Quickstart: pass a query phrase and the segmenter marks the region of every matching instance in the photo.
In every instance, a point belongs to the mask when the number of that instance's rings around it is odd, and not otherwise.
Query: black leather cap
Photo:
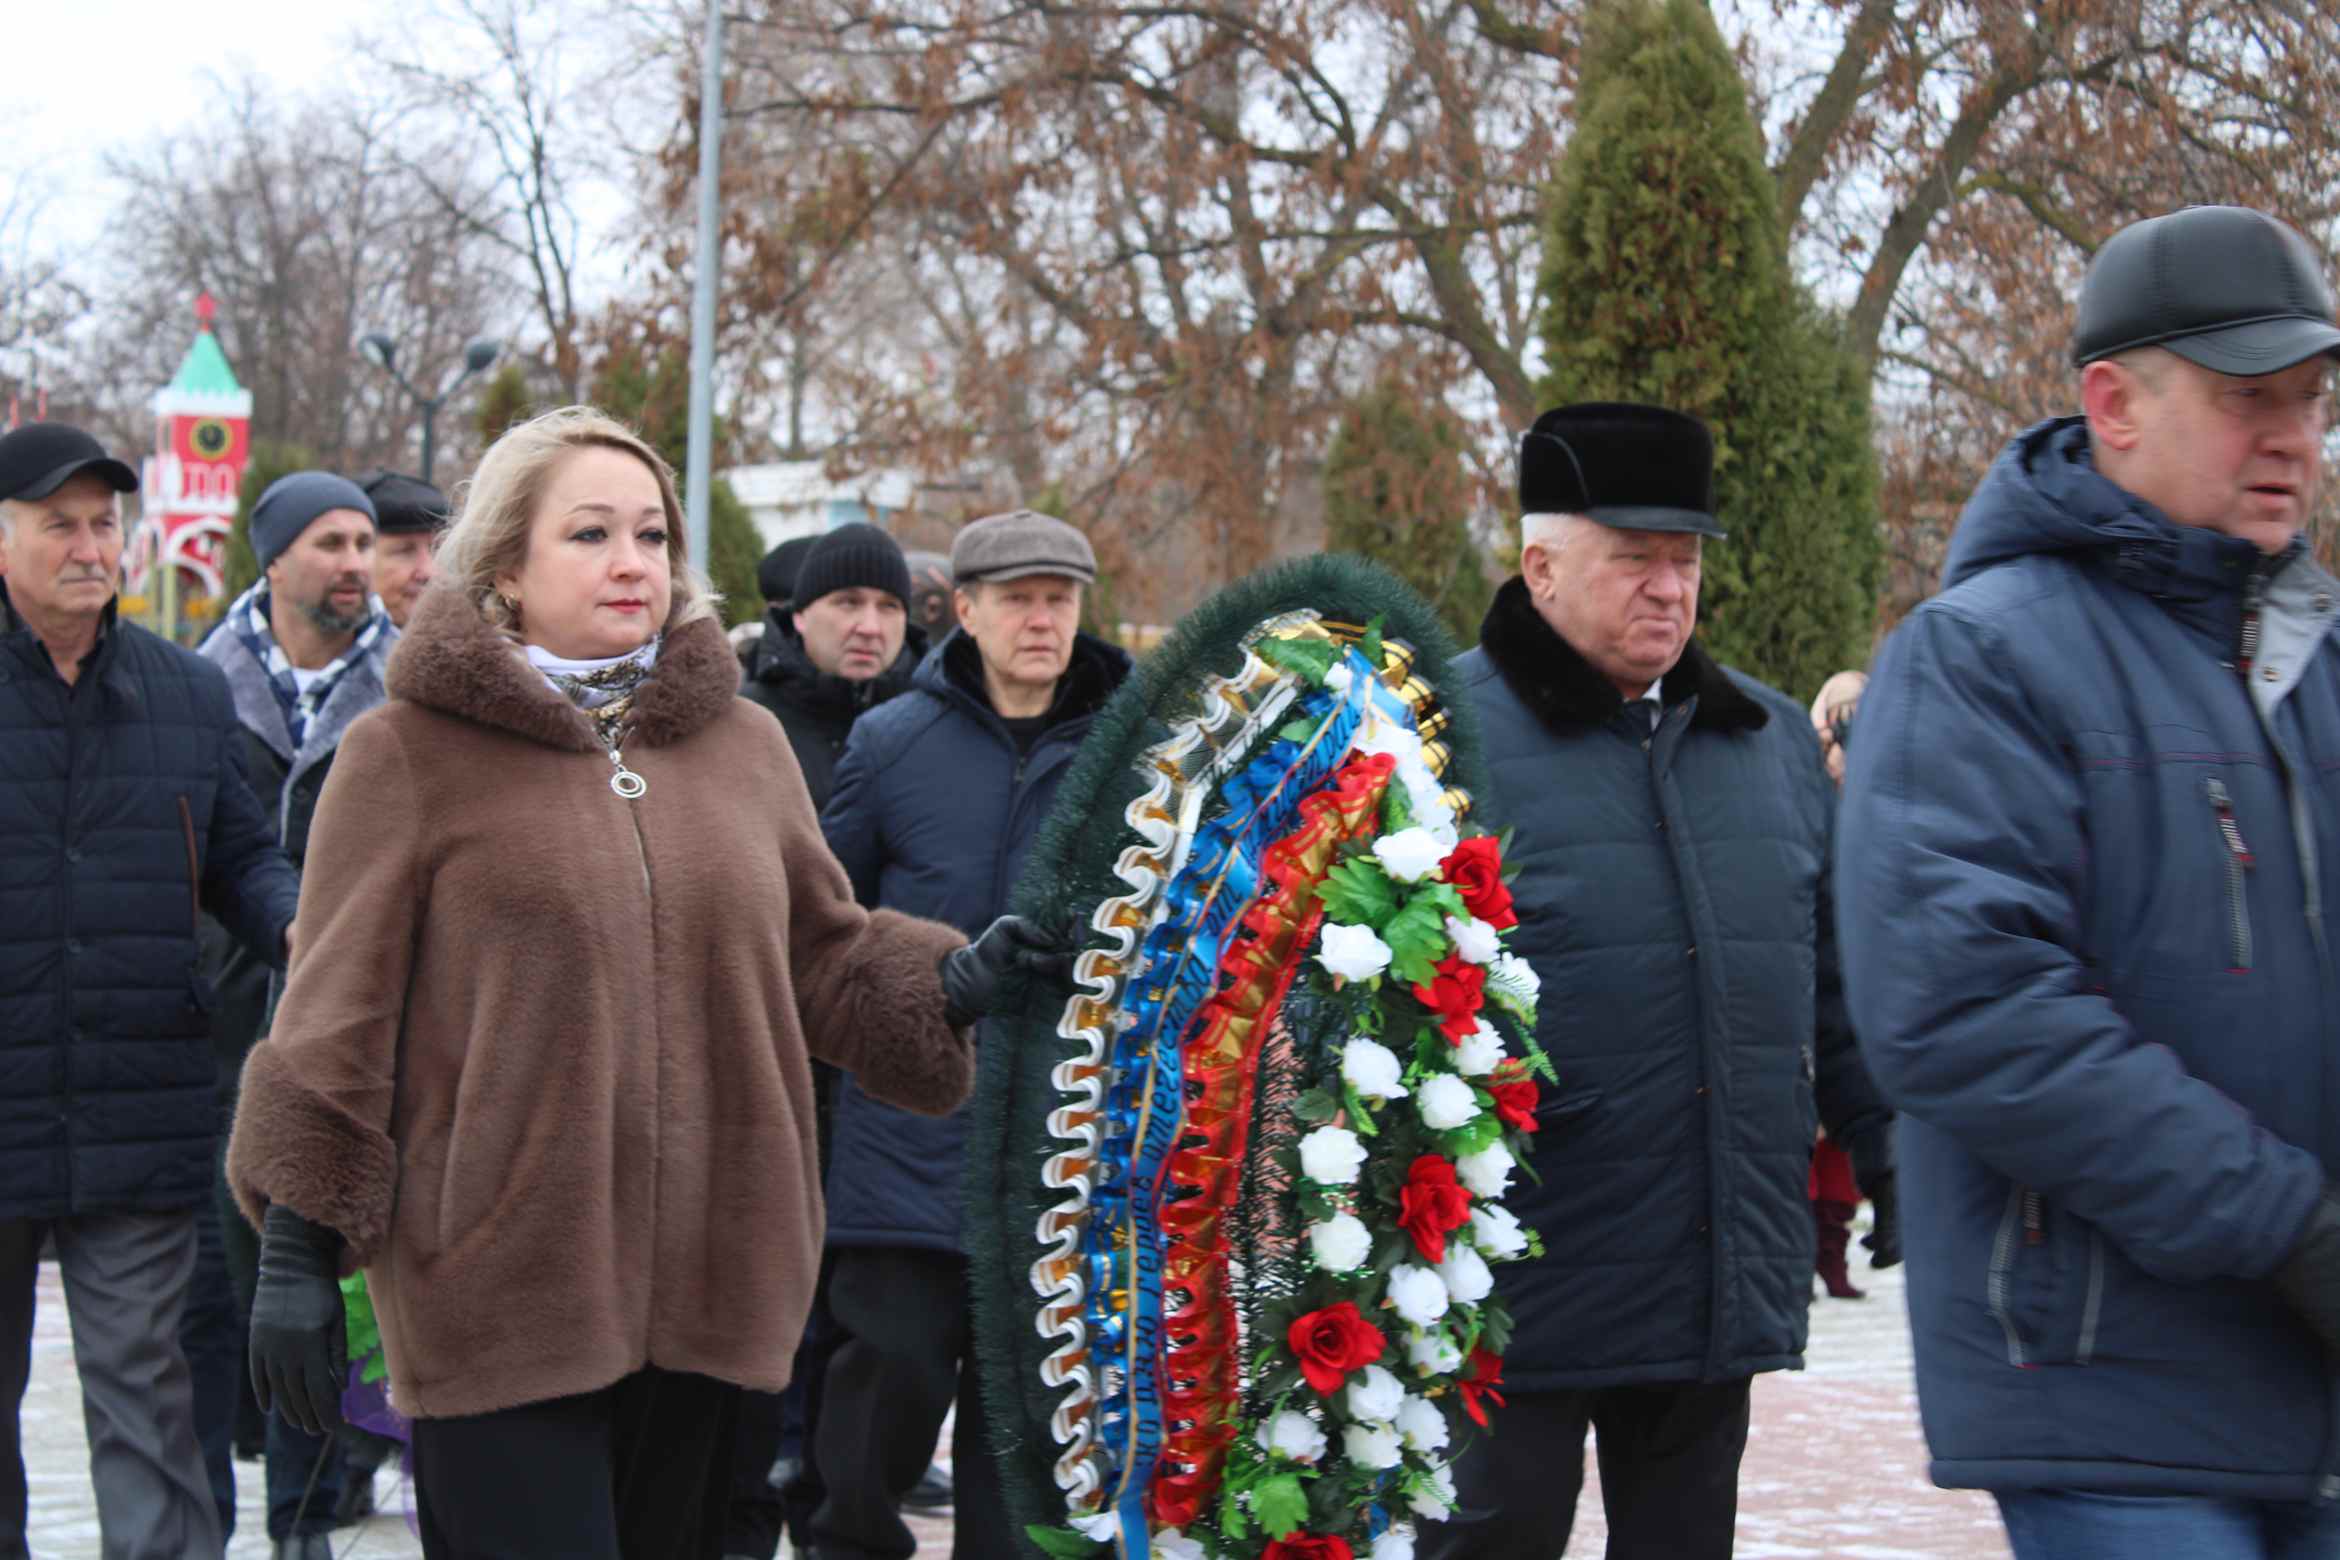
[[[1707,426],[1696,417],[1663,408],[1629,403],[1581,403],[1546,411],[1521,439],[1518,497],[1522,514],[1581,514],[1613,528],[1699,534],[1717,538],[1727,535],[1713,513],[1713,441]]]
[[[357,479],[358,485],[374,503],[378,534],[429,534],[444,528],[451,521],[450,506],[446,496],[436,487],[416,477],[389,471],[374,471]]]
[[[2239,376],[2267,375],[2340,348],[2333,292],[2326,279],[2324,260],[2300,234],[2271,216],[2242,207],[2201,205],[2133,224],[2109,238],[2092,261],[2082,288],[2072,354],[2076,366],[2145,346],[2159,346],[2216,372]]]
[[[37,422],[26,424],[0,436],[0,500],[35,500],[49,496],[73,477],[86,472],[102,479],[117,492],[133,492],[140,484],[130,466],[109,456],[95,438],[82,430],[63,423]]]

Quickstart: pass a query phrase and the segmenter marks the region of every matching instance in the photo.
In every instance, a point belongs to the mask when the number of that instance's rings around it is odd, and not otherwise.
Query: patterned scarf
[[[313,677],[304,693],[291,663],[274,636],[270,618],[270,593],[265,578],[251,586],[227,611],[224,619],[265,671],[284,716],[292,751],[297,754],[303,745],[309,723],[330,698],[342,677],[351,667],[364,660],[390,626],[379,600],[369,596],[369,616],[344,652]]]
[[[593,723],[604,747],[617,748],[619,731],[642,684],[650,677],[662,639],[658,637],[625,656],[573,662],[531,645],[525,647],[527,658],[545,677],[551,687],[573,701]]]

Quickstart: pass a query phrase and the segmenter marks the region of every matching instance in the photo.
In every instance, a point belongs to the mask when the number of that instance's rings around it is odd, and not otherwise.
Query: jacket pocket
[[[199,936],[201,929],[201,871],[197,841],[189,798],[182,793],[176,799],[188,872],[191,921],[191,931]]]
[[[2226,926],[2225,956],[2229,973],[2246,973],[2253,967],[2254,949],[2248,901],[2248,875],[2255,870],[2255,858],[2241,832],[2230,793],[2220,778],[2213,776],[2203,783],[2215,826],[2225,888]]]
[[[2055,1210],[2037,1190],[2013,1185],[1992,1246],[1987,1288],[1987,1308],[2002,1330],[2008,1363],[2020,1367],[2090,1364],[2100,1327],[2106,1276],[2103,1239],[2094,1226]]]

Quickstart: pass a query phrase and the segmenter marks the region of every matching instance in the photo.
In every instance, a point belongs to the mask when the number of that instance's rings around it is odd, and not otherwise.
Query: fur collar
[[[576,751],[601,750],[589,719],[530,666],[515,645],[487,623],[461,592],[447,586],[427,591],[389,660],[388,694],[551,746]],[[627,742],[666,747],[687,738],[729,708],[736,699],[740,669],[718,621],[706,619],[669,632],[652,674],[637,693],[624,735]]]
[[[1543,723],[1556,730],[1605,724],[1617,715],[1625,702],[1614,686],[1548,625],[1536,608],[1523,579],[1514,576],[1499,591],[1482,625],[1481,645],[1513,691]],[[1692,728],[1726,732],[1759,729],[1768,723],[1768,710],[1740,689],[1693,637],[1680,660],[1663,678],[1663,698],[1669,706],[1695,697]]]

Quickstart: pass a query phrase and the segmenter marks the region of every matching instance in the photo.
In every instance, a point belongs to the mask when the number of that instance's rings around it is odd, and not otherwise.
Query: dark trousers
[[[804,1333],[794,1357],[790,1384],[782,1393],[742,1392],[735,1445],[734,1490],[722,1553],[754,1560],[774,1560],[783,1531],[800,1550],[808,1546],[811,1520],[825,1494],[811,1450],[812,1427],[817,1423],[828,1367],[840,1337],[827,1308],[828,1272],[824,1263]],[[784,1457],[797,1465],[793,1479],[783,1487],[771,1482],[775,1467]]]
[[[1423,1560],[1556,1560],[1565,1551],[1583,1481],[1582,1447],[1588,1424],[1594,1431],[1608,1528],[1607,1560],[1727,1560],[1733,1549],[1738,1473],[1749,1426],[1749,1380],[1713,1384],[1630,1386],[1551,1393],[1515,1392],[1495,1414],[1495,1431],[1456,1463],[1456,1521],[1425,1526],[1421,1535]]]
[[[427,1560],[713,1560],[731,1487],[730,1443],[740,1389],[725,1382],[652,1366],[599,1391],[475,1416],[415,1420],[412,1443],[422,1546]]]
[[[900,1501],[929,1466],[937,1435],[955,1400],[953,1560],[1017,1560],[1023,1549],[1010,1535],[997,1462],[990,1451],[974,1361],[966,1259],[954,1254],[909,1249],[847,1248],[831,1253],[830,1308],[841,1336],[828,1370],[813,1443],[826,1494],[812,1521],[812,1547],[821,1560],[907,1560],[919,1546],[900,1514]]]

